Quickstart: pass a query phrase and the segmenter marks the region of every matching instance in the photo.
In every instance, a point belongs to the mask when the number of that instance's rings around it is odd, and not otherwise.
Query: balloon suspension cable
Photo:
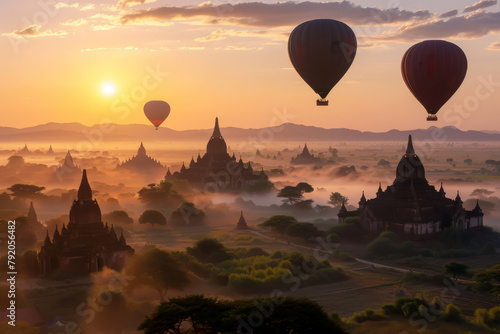
[[[317,102],[317,106],[328,106],[328,100],[324,99],[319,99],[315,102]]]
[[[437,121],[438,119],[436,115],[434,114],[429,114],[427,118],[427,121]]]

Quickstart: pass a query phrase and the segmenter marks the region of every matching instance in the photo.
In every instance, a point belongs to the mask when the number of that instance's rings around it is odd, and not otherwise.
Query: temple
[[[101,271],[105,266],[115,270],[121,270],[125,265],[128,258],[134,254],[134,250],[126,243],[123,233],[118,238],[113,226],[104,225],[101,219],[101,212],[97,201],[92,198],[92,192],[87,177],[86,170],[84,169],[77,199],[73,201],[69,216],[69,222],[67,226],[63,225],[60,232],[57,226],[51,241],[47,231],[44,243],[39,254],[39,262],[42,274],[47,275],[57,268],[76,274],[83,274]]]
[[[68,150],[67,154],[64,159],[64,160],[61,165],[57,168],[54,174],[58,179],[60,179],[64,176],[73,176],[80,173],[82,171],[81,170],[80,166],[76,165],[73,160],[73,158],[71,155],[70,151]]]
[[[235,155],[230,156],[227,152],[226,142],[222,136],[219,127],[218,118],[216,118],[214,130],[207,144],[207,148],[206,153],[201,158],[199,154],[195,162],[193,157],[188,167],[183,164],[180,170],[173,173],[168,169],[165,178],[166,182],[173,179],[185,179],[191,184],[195,186],[203,187],[205,191],[219,191],[244,190],[247,186],[251,186],[260,180],[268,180],[266,173],[262,170],[255,174],[250,163],[245,164],[241,158],[237,162]]]
[[[33,202],[30,202],[30,205],[27,217],[26,224],[29,229],[36,235],[38,239],[41,239],[43,236],[45,228],[42,224],[38,219],[37,215],[34,208]]]
[[[241,214],[238,222],[237,223],[236,229],[249,229],[249,228],[243,215],[243,211],[241,211]]]
[[[146,150],[142,142],[141,143],[137,155],[117,165],[117,168],[122,169],[120,168],[142,172],[149,172],[155,169],[161,170],[165,167],[159,162],[157,160],[146,154]]]
[[[21,149],[16,152],[19,154],[28,154],[32,152],[28,149],[27,144],[26,143],[25,146]]]
[[[311,164],[320,163],[321,161],[319,157],[315,157],[314,155],[310,153],[307,147],[307,144],[305,144],[302,153],[291,159],[290,163],[299,165],[302,164]]]
[[[402,236],[418,237],[435,234],[448,227],[464,230],[477,229],[483,226],[483,213],[478,202],[473,210],[469,211],[463,208],[463,203],[458,192],[455,199],[447,198],[442,185],[438,192],[425,178],[425,168],[414,150],[411,136],[410,134],[405,154],[401,159],[396,170],[396,177],[393,183],[383,191],[380,184],[375,198],[367,200],[363,194],[360,200],[358,210],[348,211],[343,203],[338,216],[339,223],[343,223],[349,217],[360,217],[363,225],[371,234],[378,234],[385,231],[391,231]]]

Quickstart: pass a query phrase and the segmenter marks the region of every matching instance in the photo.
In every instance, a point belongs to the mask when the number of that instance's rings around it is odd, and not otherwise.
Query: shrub
[[[484,247],[484,248],[481,249],[480,254],[485,255],[492,255],[496,254],[496,248],[493,242],[489,241]]]
[[[402,304],[401,310],[404,316],[407,317],[408,317],[419,310],[419,303],[415,300],[408,302],[403,305]]]
[[[448,304],[445,309],[445,310],[441,316],[442,319],[446,321],[453,322],[461,322],[463,319],[460,308],[457,307],[452,304]]]

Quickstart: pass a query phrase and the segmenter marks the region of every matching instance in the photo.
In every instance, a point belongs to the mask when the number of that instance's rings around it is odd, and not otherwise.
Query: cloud
[[[500,42],[495,42],[491,44],[485,49],[490,50],[500,51]]]
[[[433,16],[427,11],[421,10],[413,12],[396,8],[382,10],[374,7],[364,7],[356,5],[348,1],[341,2],[302,2],[298,3],[290,2],[280,2],[273,4],[269,4],[258,2],[249,2],[234,4],[215,5],[209,2],[196,6],[177,7],[173,6],[142,10],[126,14],[121,17],[121,23],[126,24],[139,21],[152,20],[206,19],[205,24],[218,24],[261,27],[271,27],[294,26],[301,22],[319,17],[334,17],[349,24],[360,25],[380,25],[401,23],[417,19],[422,20]]]
[[[67,35],[67,32],[62,30],[54,31],[53,31],[49,29],[44,31],[40,31],[41,26],[39,25],[34,24],[34,25],[27,26],[26,28],[19,30],[14,30],[13,32],[9,33],[5,33],[2,35],[18,38],[35,38],[39,37],[58,36],[62,36]]]
[[[439,14],[439,18],[447,18],[455,16],[458,14],[458,10],[456,8],[455,10],[451,10],[447,12],[443,13],[440,16]]]
[[[430,21],[418,24],[405,25],[401,27],[395,32],[391,32],[380,36],[372,37],[371,38],[391,40],[410,40],[421,39],[444,38],[453,38],[470,39],[482,37],[491,33],[495,33],[500,31],[500,12],[493,13],[482,11],[478,11],[465,16],[454,17],[448,20],[444,20]]]
[[[128,46],[123,48],[117,47],[104,47],[90,48],[82,49],[79,51],[83,52],[87,52],[106,51],[116,51],[121,50],[130,51],[134,51],[139,50],[139,48],[131,46]]]
[[[237,37],[250,37],[267,38],[271,38],[274,40],[287,40],[289,33],[284,33],[274,32],[266,30],[240,30],[232,29],[228,30],[224,29],[218,29],[210,33],[210,35],[202,37],[195,39],[195,41],[200,42],[208,42],[226,39],[228,36]]]
[[[77,8],[79,7],[79,3],[70,4],[59,2],[60,3],[56,3],[55,8],[59,8],[57,9],[64,8]]]
[[[242,51],[259,50],[257,51],[263,50],[263,47],[240,47],[229,45],[231,46],[227,46],[224,50],[229,51]]]
[[[185,46],[183,47],[179,47],[179,50],[185,50],[194,51],[198,51],[205,50],[205,47],[193,47]]]
[[[104,24],[102,25],[92,25],[91,29],[95,31],[102,31],[109,30],[113,29],[117,27],[116,25]]]
[[[95,8],[95,5],[93,4],[88,4],[80,8],[81,11],[86,11],[91,10]]]
[[[82,18],[75,20],[69,20],[63,23],[61,23],[61,25],[72,26],[79,26],[84,25],[89,22],[88,21]]]
[[[117,5],[118,10],[119,9],[122,9],[128,7],[130,7],[135,5],[151,3],[158,1],[156,0],[120,0]]]
[[[470,6],[466,6],[463,12],[471,12],[480,9],[486,8],[497,4],[497,0],[479,0],[481,1],[477,2]]]

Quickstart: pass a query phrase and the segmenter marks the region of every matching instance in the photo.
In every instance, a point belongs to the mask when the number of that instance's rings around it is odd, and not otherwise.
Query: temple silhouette
[[[266,180],[269,178],[263,170],[255,174],[250,163],[245,164],[241,158],[237,162],[235,155],[230,156],[227,152],[226,142],[222,136],[219,127],[218,118],[216,118],[213,133],[208,142],[206,152],[201,158],[199,154],[196,161],[192,158],[188,168],[183,164],[180,170],[173,173],[168,169],[164,180],[184,179],[193,185],[202,187],[208,191],[218,191],[243,190],[248,186],[254,185],[258,180]]]
[[[114,229],[113,225],[109,229],[108,224],[104,225],[101,219],[101,212],[97,201],[92,198],[92,191],[87,178],[86,170],[84,169],[80,186],[78,192],[78,198],[74,201],[70,210],[68,226],[63,225],[60,233],[57,227],[51,240],[47,232],[44,243],[39,254],[39,261],[42,275],[48,275],[54,269],[59,268],[69,272],[81,274],[101,271],[104,266],[116,270],[121,270],[125,265],[128,258],[134,254],[134,249],[127,245],[123,234],[118,238]]]
[[[146,150],[142,142],[141,143],[137,155],[117,165],[117,169],[124,168],[122,169],[134,170],[140,172],[149,172],[155,169],[159,170],[165,167],[159,162],[157,160],[146,154]]]
[[[57,179],[61,179],[65,176],[72,176],[72,177],[80,174],[81,172],[81,167],[75,164],[72,156],[69,150],[68,150],[67,154],[64,159],[62,163],[63,164],[58,167],[57,167],[54,173]]]
[[[236,229],[249,229],[249,228],[243,215],[243,211],[241,211],[240,217],[238,223],[237,221]]]
[[[385,231],[391,231],[403,236],[417,237],[435,234],[448,227],[452,227],[461,230],[479,229],[483,226],[483,213],[478,202],[473,210],[469,211],[463,208],[463,203],[458,192],[454,200],[447,197],[442,185],[439,191],[429,184],[425,177],[425,168],[414,150],[411,136],[410,134],[406,151],[399,163],[396,170],[396,177],[393,183],[383,191],[380,184],[375,198],[367,200],[363,193],[357,210],[348,211],[343,203],[338,216],[339,223],[344,223],[347,217],[360,217],[363,225],[371,234],[378,234]]]
[[[310,153],[307,147],[307,144],[305,144],[302,152],[298,155],[294,157],[292,157],[290,163],[299,165],[302,164],[311,164],[320,163],[321,161],[320,157],[315,157],[314,155]]]

